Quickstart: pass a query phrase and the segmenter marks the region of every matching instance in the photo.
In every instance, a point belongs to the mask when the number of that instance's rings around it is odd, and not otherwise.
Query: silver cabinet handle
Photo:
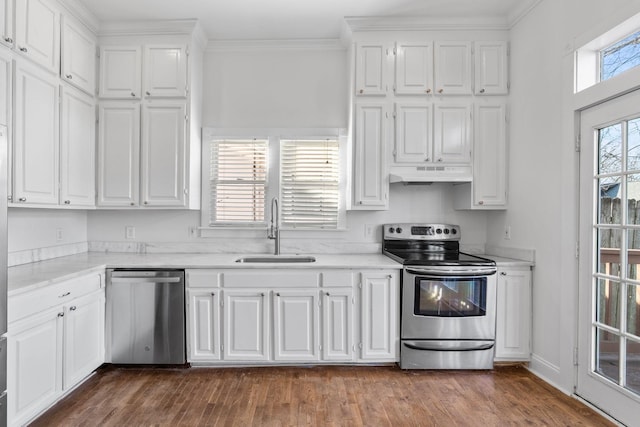
[[[70,200],[66,200],[65,199],[64,204],[69,205],[71,203]]]
[[[71,74],[67,74],[66,77],[66,78],[71,80],[73,76]]]
[[[131,96],[134,97],[137,95],[133,92],[131,92]]]
[[[263,297],[265,296],[265,293],[260,293],[260,296]]]
[[[146,91],[146,95],[149,96],[152,94],[148,91]]]
[[[500,272],[501,277],[502,276],[506,276],[507,274],[507,273],[503,271],[504,272]]]
[[[4,37],[4,41],[8,43],[13,43],[13,39],[10,37]]]
[[[328,292],[326,292],[326,296],[330,296],[330,293]]]
[[[442,158],[437,158],[439,159],[436,161],[441,162],[444,160]]]
[[[443,89],[439,89],[438,92],[438,93],[442,94],[443,93]]]
[[[484,93],[485,93],[485,89],[484,88],[479,91],[481,94]]]
[[[131,202],[130,205],[133,206],[136,204],[133,202]]]
[[[28,49],[25,47],[19,47],[19,50],[26,53],[27,51],[28,53]]]
[[[72,292],[67,292],[59,296],[59,298],[63,298],[70,295],[71,293]]]
[[[69,310],[72,311],[74,311],[78,308],[75,306],[71,306]]]
[[[215,292],[211,292],[211,296],[215,296]]]
[[[431,89],[427,89],[424,91],[428,94],[431,93]]]
[[[60,317],[64,317],[64,312],[61,312],[56,316]]]
[[[25,197],[21,197],[17,200],[20,202],[26,202],[27,199]]]

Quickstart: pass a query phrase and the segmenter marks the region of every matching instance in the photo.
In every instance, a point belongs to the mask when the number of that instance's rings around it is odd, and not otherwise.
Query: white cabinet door
[[[508,45],[506,41],[483,41],[474,43],[475,80],[474,91],[476,95],[504,95],[508,93]]]
[[[349,361],[353,360],[353,290],[350,288],[330,288],[321,290],[322,304],[322,360],[331,361]]]
[[[0,44],[12,47],[14,43],[13,12],[14,0],[0,0]]]
[[[475,206],[492,208],[499,207],[506,207],[507,200],[506,177],[506,105],[502,103],[493,103],[489,104],[477,104],[475,108],[474,129],[474,155],[473,202]]]
[[[62,95],[62,113],[60,152],[60,204],[75,206],[95,206],[95,106],[93,98],[70,87],[64,87]]]
[[[100,103],[99,111],[98,154],[98,206],[137,206],[139,201],[139,186],[140,126],[140,107],[139,103],[118,102]]]
[[[62,317],[65,313],[61,310],[53,310],[41,314],[32,316],[22,321],[13,323],[9,326],[8,337],[7,383],[8,393],[8,417],[11,425],[23,425],[54,401],[61,392],[62,388]]]
[[[354,202],[353,209],[362,209],[383,210],[388,208],[388,192],[389,180],[386,168],[387,142],[387,117],[388,113],[385,104],[356,104],[354,180]]]
[[[396,43],[395,53],[396,57],[395,83],[394,90],[397,95],[426,95],[433,92],[433,44],[430,40],[426,42],[400,42]]]
[[[102,46],[100,49],[100,66],[99,97],[104,98],[139,99],[141,96],[141,69],[142,65],[141,54],[141,48],[137,46]]]
[[[142,115],[141,174],[142,193],[141,198],[143,206],[184,206],[186,193],[185,181],[186,177],[185,165],[186,151],[186,105],[183,101],[175,103],[163,102],[144,104]]]
[[[269,348],[268,344],[269,334],[269,318],[268,303],[269,297],[265,291],[247,291],[225,290],[223,310],[224,314],[224,337],[223,356],[225,360],[250,361],[269,361]]]
[[[529,361],[531,354],[530,342],[531,338],[531,269],[499,268],[497,284],[496,343],[495,359],[499,361]]]
[[[59,150],[59,86],[57,76],[50,75],[25,61],[17,61],[16,66],[14,152],[13,166],[14,170],[14,184],[13,203],[58,204]]]
[[[190,362],[219,360],[221,355],[220,350],[220,289],[199,289],[199,290],[188,290],[188,316],[189,340],[188,344],[189,352],[188,357]]]
[[[435,42],[435,84],[436,94],[443,95],[469,95],[472,93],[471,88],[471,46],[470,42],[453,41],[455,42]]]
[[[104,341],[105,321],[105,296],[104,288],[99,291],[77,299],[65,307],[64,324],[64,356],[63,389],[68,390],[77,384],[102,364],[105,359]]]
[[[384,43],[374,42],[362,42],[357,44],[356,48],[355,81],[355,91],[358,96],[368,95],[385,96],[388,90],[389,56],[390,50],[388,45]]]
[[[432,151],[432,136],[433,132],[432,123],[432,106],[428,103],[413,104],[397,103],[395,107],[395,123],[396,127],[395,148],[395,163],[422,163],[432,161],[433,156]]]
[[[186,45],[147,45],[144,49],[144,82],[145,96],[150,97],[186,97],[187,93],[187,56]]]
[[[448,163],[467,164],[471,163],[470,131],[471,115],[471,104],[441,104],[435,106],[435,123],[434,150],[433,161],[439,163]]]
[[[361,359],[368,360],[389,360],[394,361],[398,359],[399,330],[398,293],[399,295],[398,272],[384,271],[380,272],[363,272],[361,280]]]
[[[43,66],[50,71],[58,74],[60,61],[60,12],[53,0],[18,0],[15,4],[15,44],[19,52],[31,60]]]
[[[319,359],[318,349],[319,345],[319,329],[318,292],[315,288],[311,290],[279,290],[275,292],[273,297],[274,305],[274,323],[273,327],[274,335],[274,360],[281,361],[314,361]]]
[[[84,29],[80,24],[68,17],[64,15],[62,26],[62,51],[61,78],[94,97],[95,91],[96,42],[94,36]]]
[[[13,62],[10,53],[2,48],[0,51],[0,125],[9,126],[11,122],[12,90],[13,87],[12,82],[12,76]]]

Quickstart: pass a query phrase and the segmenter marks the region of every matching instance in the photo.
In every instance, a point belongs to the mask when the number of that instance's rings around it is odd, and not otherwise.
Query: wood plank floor
[[[34,422],[33,426],[345,426],[610,426],[614,425],[578,401],[563,394],[519,366],[501,367],[491,371],[403,371],[395,367],[326,367],[212,368],[175,369],[119,368],[107,366]]]

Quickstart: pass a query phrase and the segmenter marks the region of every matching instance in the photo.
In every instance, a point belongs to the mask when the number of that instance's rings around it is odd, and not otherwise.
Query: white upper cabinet
[[[186,106],[184,102],[163,101],[158,103],[152,102],[144,105],[142,110],[141,173],[141,198],[143,206],[184,206],[187,189],[185,185],[186,175],[185,167],[186,147],[185,141],[186,129]]]
[[[14,43],[13,10],[14,0],[0,0],[0,44],[12,47]]]
[[[137,99],[141,98],[141,94],[142,52],[140,46],[104,46],[100,48],[100,66],[99,97],[104,98]]]
[[[396,103],[395,110],[395,130],[396,134],[395,141],[395,163],[418,163],[431,162],[433,158],[432,149],[432,137],[433,133],[432,122],[432,105],[429,103]]]
[[[370,95],[383,96],[387,94],[388,88],[389,59],[390,49],[387,43],[368,42],[357,43],[356,49],[355,80],[355,91],[357,96]]]
[[[95,92],[96,41],[94,36],[80,24],[76,22],[67,16],[63,16],[62,31],[62,50],[61,75],[62,79],[93,96]]]
[[[464,163],[469,164],[471,160],[470,129],[471,117],[471,104],[440,104],[435,106],[435,119],[434,156],[433,161],[439,163]]]
[[[131,102],[112,102],[100,104],[99,111],[98,164],[98,206],[137,206],[139,202],[139,174],[140,144],[140,104]]]
[[[17,0],[15,4],[15,45],[20,53],[31,60],[41,65],[50,71],[58,74],[60,62],[60,12],[53,1],[47,0]]]
[[[471,42],[456,41],[452,42],[435,42],[435,90],[437,95],[469,95],[472,93],[471,88]]]
[[[362,209],[381,210],[388,209],[388,194],[389,180],[386,166],[387,144],[387,109],[385,104],[368,104],[356,104],[354,179],[354,198],[353,209]]]
[[[16,64],[15,120],[13,160],[14,182],[13,203],[21,203],[58,204],[59,148],[59,81],[57,77],[49,74],[34,66],[19,60]]]
[[[65,87],[62,94],[60,157],[60,204],[72,206],[95,206],[95,106],[93,98],[71,87]]]
[[[144,95],[148,97],[186,97],[187,93],[187,54],[185,45],[147,45],[144,49]]]
[[[474,92],[478,95],[506,95],[508,92],[508,45],[506,41],[483,41],[474,43],[475,73],[475,79]]]
[[[427,95],[433,93],[433,43],[429,41],[427,42],[397,42],[395,49],[395,81],[394,90],[397,95]]]

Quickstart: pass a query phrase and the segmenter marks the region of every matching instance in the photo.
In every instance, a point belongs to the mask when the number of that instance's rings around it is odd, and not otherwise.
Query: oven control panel
[[[399,224],[387,224],[383,226],[383,238],[386,240],[400,239],[405,240],[460,240],[460,227],[456,225],[446,224],[431,224],[409,223],[401,223]]]

